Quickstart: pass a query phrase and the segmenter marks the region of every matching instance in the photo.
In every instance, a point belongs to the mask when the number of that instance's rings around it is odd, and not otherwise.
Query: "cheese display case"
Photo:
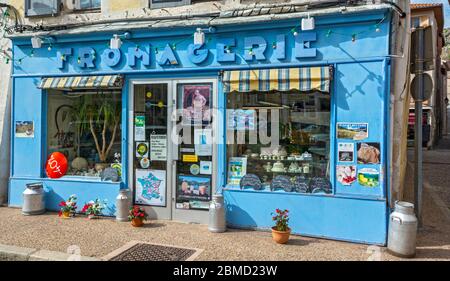
[[[227,129],[228,185],[241,188],[252,188],[256,190],[283,190],[287,192],[312,193],[331,193],[331,184],[329,180],[330,120],[330,94],[317,91],[305,92],[295,91],[286,92],[260,92],[244,93],[236,92],[229,95],[227,101]]]

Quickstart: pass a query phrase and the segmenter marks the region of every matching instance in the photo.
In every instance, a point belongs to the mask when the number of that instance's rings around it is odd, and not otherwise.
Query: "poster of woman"
[[[183,125],[191,125],[193,120],[195,125],[204,122],[209,122],[211,118],[210,108],[211,100],[211,87],[208,85],[187,85],[183,87],[182,97],[183,119]]]

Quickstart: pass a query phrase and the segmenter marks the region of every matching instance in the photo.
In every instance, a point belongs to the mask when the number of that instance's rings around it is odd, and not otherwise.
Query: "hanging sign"
[[[150,137],[150,160],[153,161],[166,161],[167,157],[167,135],[160,135],[152,134]]]
[[[64,154],[63,154],[59,152],[55,152],[50,155],[50,156],[46,163],[46,168],[45,168],[47,176],[50,178],[59,178],[65,175],[68,169],[68,163],[67,159]]]

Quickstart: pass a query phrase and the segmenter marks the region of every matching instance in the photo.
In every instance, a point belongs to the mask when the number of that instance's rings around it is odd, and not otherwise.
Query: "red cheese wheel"
[[[67,159],[64,154],[63,154],[59,152],[55,152],[51,154],[46,163],[46,167],[45,169],[48,177],[51,178],[59,178],[65,175],[67,171],[68,167],[68,163]]]

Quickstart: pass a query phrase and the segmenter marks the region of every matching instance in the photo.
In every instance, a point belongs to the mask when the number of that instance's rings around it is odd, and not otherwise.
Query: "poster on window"
[[[356,166],[354,165],[338,165],[336,169],[336,171],[337,181],[343,185],[348,186],[352,185],[356,180]]]
[[[339,139],[343,139],[362,140],[368,138],[368,123],[337,123],[337,136]]]
[[[135,186],[136,190],[135,203],[137,204],[153,206],[166,206],[166,170],[148,170],[136,169],[136,181]]]
[[[380,143],[358,143],[357,146],[357,154],[358,164],[379,164],[380,162]]]
[[[135,150],[136,152],[135,156],[139,158],[144,158],[142,157],[148,158],[149,145],[148,142],[136,142],[136,146]]]
[[[255,125],[256,111],[254,110],[243,110],[239,109],[233,110],[232,109],[227,111],[227,129],[230,130],[236,130],[240,131],[251,130],[255,130]]]
[[[167,135],[163,135],[151,134],[150,137],[150,157],[151,161],[166,161],[167,157]]]
[[[201,209],[208,208],[211,197],[211,178],[206,176],[200,176],[178,175],[177,196],[177,204],[179,208],[182,204],[182,208],[197,209]]]
[[[195,129],[194,132],[194,138],[195,154],[199,156],[211,156],[212,154],[212,129]]]
[[[136,115],[135,118],[134,122],[135,136],[134,134],[135,141],[145,141],[145,116],[143,115]]]
[[[229,159],[228,170],[228,184],[233,185],[239,186],[241,178],[245,175],[246,175],[247,163],[247,158],[245,157],[232,157]]]
[[[185,85],[182,89],[182,111],[183,109],[182,118],[182,125],[201,124],[204,122],[209,122],[211,119],[211,113],[210,109],[211,101],[211,87],[208,85]]]
[[[18,138],[34,138],[34,122],[32,121],[16,121],[15,124],[15,137]]]
[[[354,161],[354,147],[355,147],[354,143],[349,143],[351,142],[346,143],[342,142],[340,143],[338,143],[338,158],[339,162],[344,162],[353,163]]]

